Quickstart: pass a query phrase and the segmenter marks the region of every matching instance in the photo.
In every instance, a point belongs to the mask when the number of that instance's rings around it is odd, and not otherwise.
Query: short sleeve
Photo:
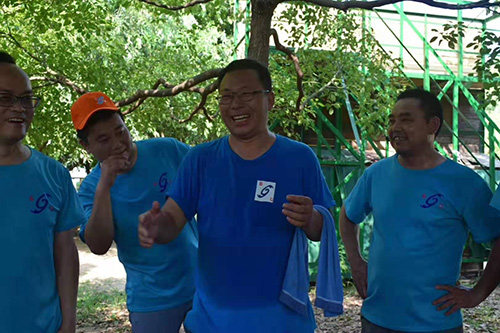
[[[309,154],[308,164],[305,168],[305,180],[306,194],[312,199],[314,204],[320,205],[328,209],[336,205],[326,181],[322,170],[319,162],[316,156],[312,150],[308,146]]]
[[[483,243],[488,242],[500,236],[500,211],[494,208],[489,204],[492,200],[492,192],[484,181],[478,176],[472,187],[467,190],[470,195],[464,208],[463,215],[464,219],[472,234],[474,241],[478,243]]]
[[[345,202],[345,207],[347,218],[353,222],[357,224],[361,223],[372,210],[371,195],[371,186],[369,174],[368,170],[363,173],[363,174],[357,182],[355,186],[349,195]]]
[[[82,183],[79,189],[78,195],[84,211],[85,219],[81,225],[79,235],[82,241],[85,242],[84,236],[87,223],[90,218],[92,213],[95,194],[96,185],[93,181],[93,174],[89,174],[85,180]]]
[[[85,216],[80,202],[75,189],[71,180],[71,177],[68,171],[64,168],[64,174],[62,180],[63,184],[62,188],[63,192],[63,201],[60,209],[58,214],[57,221],[55,228],[55,232],[61,232],[69,230],[74,228],[85,222]]]
[[[197,149],[192,149],[185,157],[179,169],[173,185],[167,194],[171,198],[177,203],[184,213],[187,219],[190,220],[195,216],[198,207],[200,188],[200,176],[199,171],[201,171],[199,166],[200,162],[200,156],[196,153]]]
[[[492,199],[490,203],[490,205],[498,210],[500,210],[500,185],[495,192]]]

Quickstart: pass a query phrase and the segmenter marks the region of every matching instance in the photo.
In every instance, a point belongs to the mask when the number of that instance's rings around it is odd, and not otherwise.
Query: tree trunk
[[[248,57],[258,60],[265,64],[267,67],[269,59],[269,55],[270,33],[272,16],[277,5],[280,1],[274,0],[251,0],[252,9],[251,22],[251,32],[248,53]]]

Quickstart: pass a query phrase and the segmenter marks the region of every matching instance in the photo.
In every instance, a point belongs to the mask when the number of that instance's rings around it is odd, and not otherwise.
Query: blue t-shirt
[[[315,327],[313,310],[310,302],[308,316],[303,316],[293,311],[278,301],[295,229],[281,212],[288,194],[311,196],[314,203],[329,208],[335,204],[324,179],[319,163],[312,150],[306,145],[277,135],[275,143],[266,153],[254,160],[244,160],[231,150],[227,137],[192,148],[184,161],[170,195],[189,218],[197,214],[200,241],[196,291],[192,309],[187,315],[185,326],[194,333],[247,332],[313,332]]]
[[[362,313],[368,320],[380,326],[394,330],[409,331],[431,331],[451,329],[462,324],[461,312],[445,317],[445,311],[437,311],[432,302],[447,293],[434,288],[439,284],[454,285],[459,278],[463,248],[470,230],[476,242],[486,242],[500,235],[500,213],[489,206],[492,194],[485,182],[473,171],[450,160],[428,170],[412,170],[401,167],[397,155],[376,163],[367,169],[345,202],[346,216],[355,223],[361,223],[369,213],[373,213],[374,221],[368,264],[368,297],[363,301]]]
[[[198,240],[196,221],[192,219],[176,240],[168,244],[155,244],[151,249],[141,248],[138,238],[138,216],[151,208],[153,202],[158,201],[162,206],[166,200],[166,193],[173,183],[178,167],[190,147],[172,138],[158,138],[136,142],[138,154],[136,162],[132,170],[125,174],[118,176],[111,190],[111,198],[115,237],[119,259],[123,264],[127,274],[126,288],[128,309],[133,312],[149,312],[169,309],[191,301],[194,293],[194,271],[196,263]],[[79,194],[88,219],[91,216],[96,188],[100,178],[101,169],[98,164],[80,185]],[[82,225],[80,236],[84,239],[86,223]]]
[[[500,185],[495,192],[491,201],[490,204],[492,206],[498,210],[500,210]]]
[[[0,300],[0,332],[56,332],[59,328],[62,320],[59,297],[57,289],[54,261],[54,238],[56,233],[69,230],[81,224],[85,218],[68,171],[60,163],[32,149],[30,158],[21,164],[16,165],[0,166],[0,191],[2,195],[0,202],[1,221],[0,226],[0,250],[3,254],[0,282],[2,289]]]

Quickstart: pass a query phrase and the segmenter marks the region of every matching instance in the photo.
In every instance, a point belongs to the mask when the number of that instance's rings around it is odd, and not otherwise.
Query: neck
[[[401,165],[406,168],[411,169],[420,170],[431,169],[441,164],[447,160],[432,147],[428,147],[430,148],[417,153],[404,153],[398,155],[398,160]]]
[[[274,143],[276,139],[275,134],[268,130],[265,132],[252,138],[246,139],[238,138],[232,135],[229,136],[229,143],[232,150],[238,155],[242,158],[246,160],[252,160],[257,158],[261,156],[269,150]]]
[[[13,165],[20,164],[25,161],[29,158],[31,153],[30,149],[25,146],[20,142],[15,143],[17,144],[0,144],[0,165]]]

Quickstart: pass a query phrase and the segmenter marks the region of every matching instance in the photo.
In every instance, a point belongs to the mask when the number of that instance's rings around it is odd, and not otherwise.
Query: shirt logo
[[[167,177],[167,173],[166,172],[162,174],[161,173],[158,184],[160,188],[160,192],[163,193],[167,189],[168,181]]]
[[[254,201],[273,203],[275,194],[276,183],[272,182],[258,180],[257,183],[255,195]]]
[[[426,199],[425,203],[420,205],[421,207],[426,209],[431,207],[439,203],[441,198],[445,197],[444,196],[444,195],[437,193],[438,194],[434,194],[428,197],[424,194],[422,196],[423,199]],[[443,206],[440,202],[439,207],[439,208],[443,209]]]
[[[44,193],[37,199],[35,204],[36,208],[35,209],[31,209],[31,212],[35,214],[39,214],[43,212],[48,206],[49,210],[53,211],[55,209],[51,206],[49,207],[49,203],[48,199],[52,196],[48,193]],[[30,201],[34,201],[34,199],[31,195],[30,200]]]

